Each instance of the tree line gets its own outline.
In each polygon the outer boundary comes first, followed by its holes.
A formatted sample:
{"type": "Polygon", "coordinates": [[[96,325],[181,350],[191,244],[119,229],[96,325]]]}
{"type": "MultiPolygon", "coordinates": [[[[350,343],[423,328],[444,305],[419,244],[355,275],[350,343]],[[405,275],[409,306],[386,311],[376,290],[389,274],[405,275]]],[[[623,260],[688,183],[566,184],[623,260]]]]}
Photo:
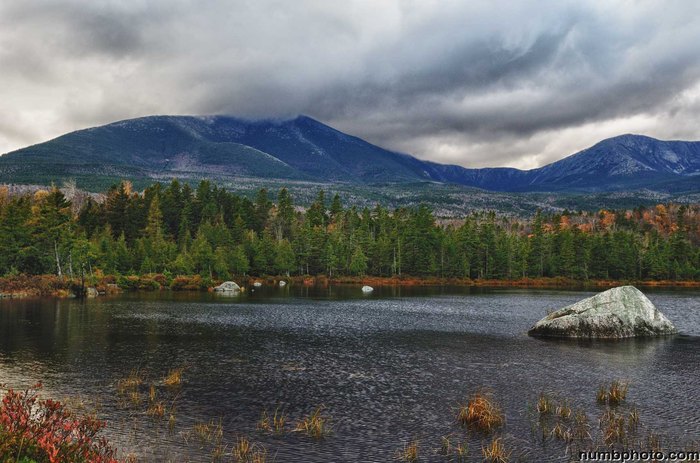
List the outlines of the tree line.
{"type": "Polygon", "coordinates": [[[700,206],[667,205],[624,211],[538,213],[528,221],[481,210],[461,220],[440,221],[426,206],[389,210],[379,205],[372,209],[347,206],[337,194],[329,199],[322,189],[308,208],[298,207],[285,187],[273,194],[262,188],[252,200],[203,181],[195,188],[175,180],[166,185],[158,183],[136,193],[127,181],[114,186],[100,198],[63,193],[58,187],[29,194],[11,194],[0,188],[0,274],[53,274],[72,277],[99,274],[122,275],[161,273],[175,275],[199,275],[212,279],[227,279],[237,275],[326,275],[330,277],[350,275],[436,277],[482,279],[505,279],[563,277],[574,279],[693,280],[700,278],[700,206]]]}

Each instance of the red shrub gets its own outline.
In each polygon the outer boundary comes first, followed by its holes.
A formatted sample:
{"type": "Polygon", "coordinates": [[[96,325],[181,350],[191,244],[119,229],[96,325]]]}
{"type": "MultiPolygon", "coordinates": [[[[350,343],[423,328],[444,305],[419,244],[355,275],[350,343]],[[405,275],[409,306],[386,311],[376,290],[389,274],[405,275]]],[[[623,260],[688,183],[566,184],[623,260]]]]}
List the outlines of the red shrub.
{"type": "Polygon", "coordinates": [[[38,384],[20,393],[11,389],[7,391],[0,405],[0,461],[5,461],[11,458],[18,461],[22,457],[41,463],[75,462],[84,463],[118,463],[114,456],[116,451],[109,446],[105,438],[99,435],[106,423],[89,416],[76,417],[59,402],[48,399],[40,400],[37,393],[42,385],[38,384]]]}

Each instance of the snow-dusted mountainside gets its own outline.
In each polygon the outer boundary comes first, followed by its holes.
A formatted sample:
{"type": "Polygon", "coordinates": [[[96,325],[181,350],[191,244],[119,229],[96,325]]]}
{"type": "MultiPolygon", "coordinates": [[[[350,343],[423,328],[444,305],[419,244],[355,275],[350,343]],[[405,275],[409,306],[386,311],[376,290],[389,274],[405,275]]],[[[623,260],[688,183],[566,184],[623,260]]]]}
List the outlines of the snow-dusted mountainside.
{"type": "Polygon", "coordinates": [[[700,191],[700,142],[662,141],[640,135],[625,135],[604,140],[590,148],[544,167],[527,171],[510,168],[472,169],[423,161],[408,155],[389,151],[334,129],[306,116],[285,120],[247,120],[224,116],[153,116],[123,121],[67,134],[52,140],[3,155],[0,159],[0,182],[25,183],[59,182],[67,178],[115,180],[121,178],[143,179],[192,178],[210,177],[220,179],[252,178],[370,185],[419,182],[451,183],[497,191],[610,191],[641,188],[660,191],[700,191]]]}

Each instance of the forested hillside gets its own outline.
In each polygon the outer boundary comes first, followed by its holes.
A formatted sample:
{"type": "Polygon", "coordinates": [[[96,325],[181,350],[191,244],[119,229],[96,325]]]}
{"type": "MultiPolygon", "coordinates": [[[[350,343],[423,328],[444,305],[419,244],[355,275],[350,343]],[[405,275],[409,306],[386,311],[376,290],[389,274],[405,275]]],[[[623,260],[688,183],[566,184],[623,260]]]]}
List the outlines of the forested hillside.
{"type": "Polygon", "coordinates": [[[141,193],[134,192],[126,181],[109,189],[103,202],[75,193],[65,194],[56,188],[28,194],[11,194],[5,189],[0,191],[0,274],[119,275],[158,273],[175,276],[199,274],[206,278],[226,279],[239,275],[399,275],[451,277],[478,279],[515,279],[525,277],[565,277],[575,279],[699,279],[700,271],[700,206],[659,205],[653,208],[592,213],[537,214],[532,220],[515,219],[479,211],[460,220],[437,222],[428,207],[388,210],[380,206],[361,210],[345,205],[338,195],[328,199],[320,190],[313,205],[302,211],[284,188],[272,195],[263,188],[253,202],[204,181],[195,189],[175,181],[167,185],[154,184],[141,193]]]}

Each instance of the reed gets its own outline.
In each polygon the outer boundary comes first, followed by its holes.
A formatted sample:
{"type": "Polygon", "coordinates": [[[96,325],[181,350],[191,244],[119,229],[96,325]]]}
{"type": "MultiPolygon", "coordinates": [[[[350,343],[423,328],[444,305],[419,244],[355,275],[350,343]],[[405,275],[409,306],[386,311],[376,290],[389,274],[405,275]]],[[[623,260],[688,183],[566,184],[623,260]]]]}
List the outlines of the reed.
{"type": "Polygon", "coordinates": [[[267,455],[267,451],[265,448],[258,444],[252,442],[246,437],[242,436],[238,438],[233,446],[232,455],[235,463],[267,463],[268,460],[267,455]]]}
{"type": "Polygon", "coordinates": [[[504,424],[504,416],[500,408],[491,395],[483,392],[477,392],[471,396],[467,403],[460,406],[457,415],[457,421],[461,424],[485,433],[489,433],[504,424]]]}
{"type": "Polygon", "coordinates": [[[502,438],[494,438],[490,443],[482,447],[482,454],[484,462],[493,463],[508,463],[510,460],[510,456],[512,452],[508,452],[505,447],[503,443],[502,438]]]}
{"type": "Polygon", "coordinates": [[[287,419],[287,415],[278,408],[272,417],[265,409],[262,413],[261,416],[256,425],[256,429],[260,431],[280,433],[284,432],[287,419]]]}
{"type": "Polygon", "coordinates": [[[133,369],[130,373],[126,378],[123,378],[117,381],[117,391],[121,394],[125,395],[129,392],[133,390],[138,388],[143,382],[143,374],[137,369],[133,369]]]}
{"type": "Polygon", "coordinates": [[[411,463],[417,462],[419,458],[419,448],[417,439],[406,443],[402,449],[398,451],[397,455],[397,459],[400,461],[411,463]]]}
{"type": "Polygon", "coordinates": [[[322,439],[332,432],[329,424],[330,418],[326,417],[322,415],[323,406],[319,406],[309,415],[297,422],[294,431],[297,432],[302,432],[309,436],[318,439],[322,439]]]}
{"type": "Polygon", "coordinates": [[[468,455],[468,445],[464,442],[457,440],[456,444],[453,444],[450,436],[442,436],[442,444],[440,449],[438,453],[444,456],[449,457],[450,461],[458,463],[462,463],[467,461],[466,459],[468,455]]]}
{"type": "Polygon", "coordinates": [[[626,436],[626,421],[624,416],[618,414],[613,410],[606,410],[600,418],[600,423],[603,439],[606,445],[612,445],[616,443],[624,443],[626,436]]]}
{"type": "Polygon", "coordinates": [[[630,411],[628,417],[628,429],[633,430],[637,429],[640,423],[640,415],[638,409],[634,406],[630,411]]]}
{"type": "Polygon", "coordinates": [[[626,400],[628,389],[628,383],[624,383],[617,380],[613,380],[610,386],[608,397],[608,403],[611,405],[616,405],[626,400]]]}
{"type": "Polygon", "coordinates": [[[185,368],[177,368],[175,369],[171,369],[165,377],[163,381],[166,386],[179,386],[182,382],[182,375],[185,368]]]}
{"type": "Polygon", "coordinates": [[[148,408],[146,412],[147,415],[156,418],[162,418],[165,414],[165,406],[161,401],[156,403],[151,403],[148,408]]]}
{"type": "Polygon", "coordinates": [[[536,405],[536,409],[538,413],[542,416],[551,414],[554,408],[553,402],[547,394],[541,393],[539,397],[536,405]]]}
{"type": "Polygon", "coordinates": [[[206,423],[203,422],[195,423],[193,427],[193,432],[195,436],[202,443],[220,442],[223,437],[223,429],[221,419],[217,420],[211,420],[206,423]]]}
{"type": "Polygon", "coordinates": [[[613,380],[609,387],[605,385],[601,385],[596,395],[597,402],[602,404],[617,405],[625,401],[628,390],[628,383],[622,382],[618,380],[613,380]]]}
{"type": "Polygon", "coordinates": [[[557,406],[555,410],[556,415],[557,415],[561,418],[567,420],[572,416],[572,410],[571,408],[566,401],[561,401],[557,406]]]}

